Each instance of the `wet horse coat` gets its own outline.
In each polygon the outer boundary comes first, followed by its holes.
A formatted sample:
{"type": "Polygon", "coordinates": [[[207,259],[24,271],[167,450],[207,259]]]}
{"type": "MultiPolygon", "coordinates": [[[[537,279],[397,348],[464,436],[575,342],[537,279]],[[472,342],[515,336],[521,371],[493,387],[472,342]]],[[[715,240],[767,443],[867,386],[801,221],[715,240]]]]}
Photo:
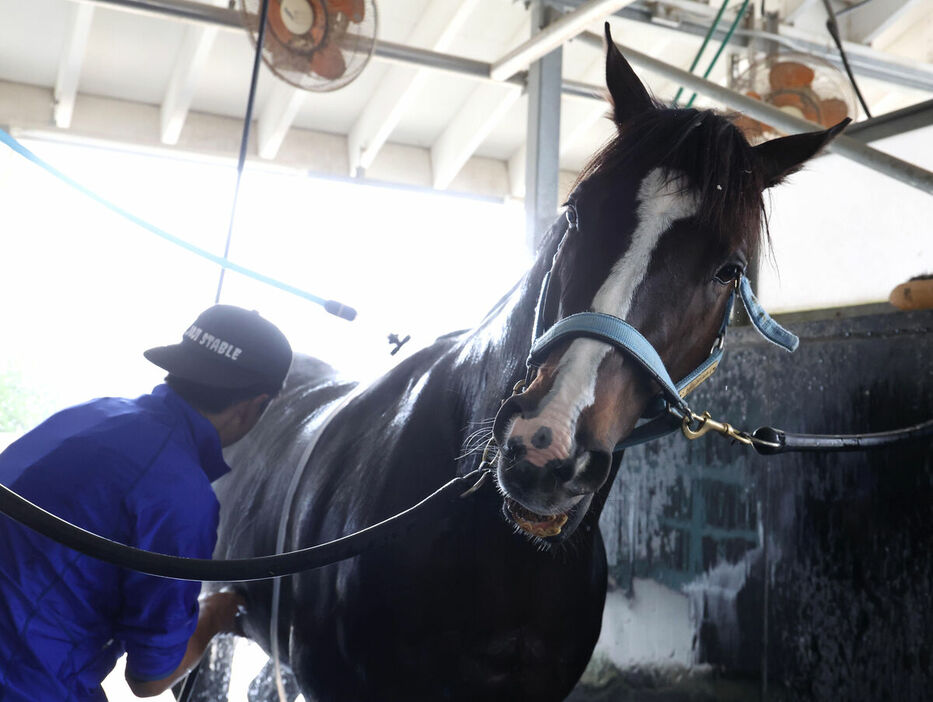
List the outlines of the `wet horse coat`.
{"type": "MultiPolygon", "coordinates": [[[[217,557],[230,558],[273,553],[281,510],[289,510],[287,549],[327,541],[377,522],[410,506],[454,476],[476,468],[480,452],[464,451],[475,431],[496,415],[494,430],[498,445],[497,490],[485,488],[442,522],[425,524],[387,548],[288,579],[284,585],[279,646],[307,698],[322,702],[406,700],[563,700],[583,671],[598,638],[606,589],[606,558],[597,520],[622,457],[611,449],[631,431],[656,388],[623,353],[593,339],[572,339],[551,349],[528,389],[499,406],[524,371],[539,292],[546,271],[553,272],[543,310],[547,323],[579,311],[598,310],[624,318],[651,340],[675,380],[689,372],[708,352],[720,326],[732,283],[756,252],[761,230],[761,192],[822,147],[835,131],[777,140],[752,149],[728,120],[709,112],[660,109],[652,100],[610,40],[607,56],[607,81],[620,134],[587,168],[563,215],[550,230],[530,271],[475,329],[440,338],[355,395],[323,429],[325,415],[354,388],[320,360],[296,359],[282,395],[272,404],[258,427],[230,453],[234,473],[217,485],[223,509],[217,557]],[[300,457],[316,432],[321,432],[292,504],[282,504],[300,457]]],[[[249,613],[245,631],[268,650],[271,583],[248,584],[249,613]]]]}

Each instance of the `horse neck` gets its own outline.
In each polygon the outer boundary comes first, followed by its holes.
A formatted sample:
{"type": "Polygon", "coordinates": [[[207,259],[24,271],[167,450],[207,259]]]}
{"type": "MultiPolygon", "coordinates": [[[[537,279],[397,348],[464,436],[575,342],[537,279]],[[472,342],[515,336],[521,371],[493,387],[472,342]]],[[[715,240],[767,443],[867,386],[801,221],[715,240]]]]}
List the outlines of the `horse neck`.
{"type": "Polygon", "coordinates": [[[567,226],[565,218],[561,217],[556,220],[545,237],[535,261],[525,275],[515,286],[486,316],[461,344],[457,355],[458,363],[463,366],[464,394],[480,414],[483,410],[488,414],[490,407],[497,409],[499,402],[510,394],[515,383],[526,375],[525,363],[532,341],[535,314],[543,279],[551,266],[554,255],[567,226]]]}

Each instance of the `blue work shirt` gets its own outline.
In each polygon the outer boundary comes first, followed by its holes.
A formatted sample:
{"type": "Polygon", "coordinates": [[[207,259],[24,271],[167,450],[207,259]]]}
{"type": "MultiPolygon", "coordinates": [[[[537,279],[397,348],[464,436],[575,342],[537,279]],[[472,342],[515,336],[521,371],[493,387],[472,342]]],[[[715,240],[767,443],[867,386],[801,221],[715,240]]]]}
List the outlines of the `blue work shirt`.
{"type": "MultiPolygon", "coordinates": [[[[120,542],[159,553],[210,559],[216,542],[219,505],[209,483],[228,472],[216,428],[165,384],[148,394],[135,399],[102,398],[59,412],[9,446],[0,456],[0,481],[37,505],[81,527],[120,542]]],[[[116,567],[66,548],[0,514],[0,702],[50,702],[107,700],[100,684],[125,650],[129,674],[141,681],[161,679],[178,668],[197,622],[200,583],[159,578],[116,567]]]]}

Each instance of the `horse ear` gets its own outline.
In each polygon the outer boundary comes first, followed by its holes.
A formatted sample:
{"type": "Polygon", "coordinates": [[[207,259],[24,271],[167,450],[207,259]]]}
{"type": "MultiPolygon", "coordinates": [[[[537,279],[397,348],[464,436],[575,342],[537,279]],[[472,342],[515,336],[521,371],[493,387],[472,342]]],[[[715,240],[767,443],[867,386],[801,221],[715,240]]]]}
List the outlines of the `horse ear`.
{"type": "Polygon", "coordinates": [[[644,112],[654,109],[654,105],[646,89],[614,43],[611,36],[610,25],[605,22],[605,33],[607,45],[606,70],[606,80],[614,111],[614,119],[617,124],[621,124],[633,117],[644,112]]]}
{"type": "Polygon", "coordinates": [[[766,188],[779,184],[784,178],[800,169],[804,163],[822,149],[840,133],[852,119],[847,118],[834,126],[823,131],[804,133],[773,139],[757,146],[753,149],[765,177],[766,188]]]}

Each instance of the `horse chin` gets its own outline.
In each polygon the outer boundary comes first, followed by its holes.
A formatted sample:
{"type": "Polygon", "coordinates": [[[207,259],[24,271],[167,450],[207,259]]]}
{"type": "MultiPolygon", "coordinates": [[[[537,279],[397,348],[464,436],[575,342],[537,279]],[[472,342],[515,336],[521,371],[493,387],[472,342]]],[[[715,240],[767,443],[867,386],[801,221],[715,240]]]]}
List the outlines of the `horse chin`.
{"type": "Polygon", "coordinates": [[[589,509],[593,495],[588,494],[581,497],[568,511],[554,515],[542,515],[531,511],[512,498],[505,496],[503,502],[503,513],[507,521],[516,527],[517,531],[539,544],[547,546],[558,544],[568,540],[576,530],[589,509]]]}

